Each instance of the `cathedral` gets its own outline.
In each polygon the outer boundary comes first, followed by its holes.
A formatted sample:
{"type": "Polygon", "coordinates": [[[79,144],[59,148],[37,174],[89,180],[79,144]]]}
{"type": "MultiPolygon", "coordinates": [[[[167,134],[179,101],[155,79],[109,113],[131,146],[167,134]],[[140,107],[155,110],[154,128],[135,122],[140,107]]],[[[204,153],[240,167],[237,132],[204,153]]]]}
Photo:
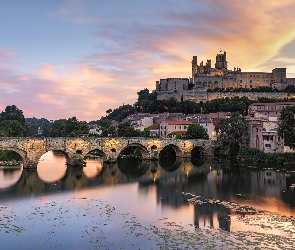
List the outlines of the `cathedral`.
{"type": "Polygon", "coordinates": [[[250,89],[260,87],[268,87],[275,88],[282,90],[289,85],[295,85],[295,78],[286,78],[286,68],[275,68],[270,72],[243,72],[240,67],[236,67],[232,70],[228,70],[228,63],[226,57],[226,52],[217,54],[215,63],[213,68],[212,65],[211,60],[207,60],[205,64],[202,60],[199,65],[197,56],[193,56],[191,64],[192,64],[192,74],[191,78],[172,78],[162,79],[156,82],[156,92],[166,92],[187,91],[189,88],[189,84],[191,83],[195,92],[205,92],[208,90],[213,90],[219,88],[232,90],[235,89],[250,89]]]}
{"type": "Polygon", "coordinates": [[[196,89],[203,89],[205,90],[219,88],[230,89],[234,89],[245,88],[249,89],[268,86],[266,87],[276,88],[280,90],[284,89],[288,84],[286,76],[286,68],[276,68],[271,71],[273,72],[244,72],[238,67],[231,70],[227,69],[226,51],[221,54],[217,54],[216,57],[215,67],[211,67],[211,60],[207,60],[206,64],[204,66],[203,61],[198,66],[197,60],[197,56],[193,56],[192,63],[192,80],[196,89]]]}

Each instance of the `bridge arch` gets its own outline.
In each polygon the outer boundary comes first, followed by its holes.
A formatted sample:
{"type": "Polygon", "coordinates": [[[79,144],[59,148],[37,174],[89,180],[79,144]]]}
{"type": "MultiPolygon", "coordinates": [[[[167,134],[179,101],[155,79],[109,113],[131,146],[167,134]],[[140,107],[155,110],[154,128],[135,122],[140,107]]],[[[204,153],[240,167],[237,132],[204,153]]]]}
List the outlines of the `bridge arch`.
{"type": "MultiPolygon", "coordinates": [[[[83,158],[89,154],[91,154],[91,152],[92,152],[96,153],[94,154],[99,156],[102,157],[103,161],[106,161],[107,160],[107,156],[105,152],[104,151],[100,149],[95,147],[96,148],[91,148],[84,152],[83,154],[83,158]]],[[[112,149],[111,151],[113,152],[112,149]]]]}
{"type": "Polygon", "coordinates": [[[141,153],[143,159],[148,159],[150,158],[150,154],[147,148],[143,145],[139,143],[131,143],[127,145],[122,148],[118,153],[117,157],[126,149],[130,147],[135,147],[139,149],[141,153]]]}
{"type": "Polygon", "coordinates": [[[26,151],[20,149],[16,147],[0,147],[0,150],[7,151],[13,151],[19,154],[23,160],[24,161],[27,155],[26,151]]]}
{"type": "Polygon", "coordinates": [[[176,158],[177,157],[183,157],[184,154],[183,153],[179,146],[175,144],[170,143],[163,147],[159,153],[159,155],[163,154],[164,150],[168,148],[172,148],[174,150],[176,158]]]}

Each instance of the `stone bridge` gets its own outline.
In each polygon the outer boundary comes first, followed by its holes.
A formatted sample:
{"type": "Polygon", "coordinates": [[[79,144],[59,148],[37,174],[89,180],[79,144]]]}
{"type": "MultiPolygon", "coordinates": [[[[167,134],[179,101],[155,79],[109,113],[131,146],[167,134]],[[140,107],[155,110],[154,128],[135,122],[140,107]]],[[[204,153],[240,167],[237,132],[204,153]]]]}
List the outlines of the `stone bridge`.
{"type": "Polygon", "coordinates": [[[83,159],[90,151],[97,150],[101,155],[105,161],[116,161],[120,153],[126,148],[131,146],[135,146],[139,148],[142,154],[143,159],[158,159],[160,151],[169,145],[176,151],[176,157],[191,158],[191,153],[194,148],[197,148],[202,156],[212,157],[218,145],[212,141],[208,140],[192,140],[171,139],[149,138],[91,138],[93,137],[79,138],[27,138],[24,137],[20,138],[0,138],[0,150],[11,150],[16,152],[23,158],[23,168],[37,168],[38,162],[41,156],[45,153],[52,150],[59,150],[65,153],[67,160],[67,164],[72,165],[82,165],[83,159]]]}

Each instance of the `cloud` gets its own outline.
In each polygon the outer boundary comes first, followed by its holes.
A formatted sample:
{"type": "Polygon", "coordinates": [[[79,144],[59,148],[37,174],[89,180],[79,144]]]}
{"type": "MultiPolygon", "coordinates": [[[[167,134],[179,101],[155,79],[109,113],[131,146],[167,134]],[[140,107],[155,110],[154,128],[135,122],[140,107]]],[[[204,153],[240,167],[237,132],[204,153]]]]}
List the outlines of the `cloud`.
{"type": "Polygon", "coordinates": [[[0,68],[4,68],[8,67],[12,64],[17,63],[21,61],[20,56],[19,58],[16,54],[16,49],[14,48],[8,48],[0,47],[0,68]]]}
{"type": "Polygon", "coordinates": [[[90,16],[87,12],[83,10],[83,6],[81,2],[77,0],[73,0],[75,1],[68,1],[67,3],[56,10],[52,12],[48,13],[48,16],[56,19],[60,21],[73,23],[74,24],[80,24],[78,25],[93,23],[99,22],[101,19],[97,17],[93,16],[90,16]]]}
{"type": "MultiPolygon", "coordinates": [[[[19,69],[20,60],[14,49],[0,49],[0,89],[7,94],[0,97],[0,107],[13,103],[23,110],[26,116],[45,117],[51,119],[68,118],[74,116],[81,120],[98,120],[109,108],[113,109],[124,103],[133,104],[136,100],[138,91],[144,88],[155,89],[156,80],[173,77],[191,77],[191,57],[197,54],[199,63],[211,58],[214,66],[215,56],[221,48],[227,52],[229,68],[239,67],[243,70],[261,70],[269,72],[275,67],[287,66],[291,74],[295,74],[295,70],[292,61],[295,56],[288,53],[293,46],[295,32],[293,28],[295,7],[292,1],[274,1],[258,0],[236,1],[228,0],[218,1],[210,0],[196,1],[186,0],[138,1],[131,0],[113,1],[100,1],[96,4],[83,1],[68,1],[47,15],[56,20],[73,24],[75,33],[80,31],[77,27],[83,24],[88,36],[83,39],[88,46],[90,40],[93,47],[84,48],[83,43],[78,57],[64,58],[57,63],[47,58],[37,62],[38,68],[27,73],[19,69]]],[[[56,43],[62,44],[63,40],[56,36],[56,43]]],[[[67,40],[65,48],[71,45],[67,40]]]]}

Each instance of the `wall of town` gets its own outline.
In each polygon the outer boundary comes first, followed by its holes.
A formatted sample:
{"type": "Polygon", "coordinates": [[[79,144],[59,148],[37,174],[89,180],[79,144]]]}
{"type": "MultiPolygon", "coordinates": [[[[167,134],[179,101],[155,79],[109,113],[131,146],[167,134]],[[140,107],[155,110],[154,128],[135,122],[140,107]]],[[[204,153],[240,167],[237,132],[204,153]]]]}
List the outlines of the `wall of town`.
{"type": "Polygon", "coordinates": [[[188,100],[196,102],[205,101],[221,98],[229,97],[230,98],[237,97],[235,96],[241,97],[245,96],[251,100],[256,100],[259,98],[265,97],[278,99],[291,98],[295,98],[295,94],[290,93],[278,92],[223,92],[196,92],[196,90],[187,90],[189,91],[165,92],[158,92],[157,100],[164,100],[168,99],[172,97],[179,101],[182,99],[184,100],[188,100]]]}

